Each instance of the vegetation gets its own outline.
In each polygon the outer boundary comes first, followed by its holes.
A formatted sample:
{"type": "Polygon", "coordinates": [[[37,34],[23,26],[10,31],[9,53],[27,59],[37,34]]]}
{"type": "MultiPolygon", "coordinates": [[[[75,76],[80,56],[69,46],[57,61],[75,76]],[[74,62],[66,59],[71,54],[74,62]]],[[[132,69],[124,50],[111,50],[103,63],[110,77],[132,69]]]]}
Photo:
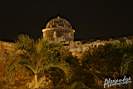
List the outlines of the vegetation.
{"type": "MultiPolygon", "coordinates": [[[[112,43],[107,43],[106,45],[102,45],[97,47],[90,47],[90,49],[89,50],[84,52],[80,61],[69,52],[69,49],[65,48],[62,43],[56,43],[49,42],[43,39],[34,40],[28,36],[26,35],[20,35],[15,43],[15,49],[12,51],[8,51],[3,48],[0,52],[0,89],[103,89],[103,83],[105,78],[110,78],[115,79],[120,78],[125,75],[127,76],[131,76],[132,79],[133,77],[133,39],[121,39],[112,41],[112,43]]],[[[133,87],[133,83],[130,84],[121,86],[116,86],[110,88],[112,89],[132,89],[133,87]]]]}

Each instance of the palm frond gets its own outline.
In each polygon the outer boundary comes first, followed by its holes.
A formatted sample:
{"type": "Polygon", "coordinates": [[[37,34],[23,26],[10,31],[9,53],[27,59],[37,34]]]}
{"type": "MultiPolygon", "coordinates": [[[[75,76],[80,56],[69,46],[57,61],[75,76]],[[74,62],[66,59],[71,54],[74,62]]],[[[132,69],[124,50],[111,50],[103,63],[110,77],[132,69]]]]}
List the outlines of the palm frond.
{"type": "Polygon", "coordinates": [[[65,63],[61,63],[53,64],[55,63],[51,63],[44,65],[44,67],[38,71],[42,71],[49,70],[51,68],[56,68],[60,69],[65,73],[66,77],[67,78],[71,77],[71,73],[72,75],[71,70],[71,69],[69,65],[69,64],[65,63]]]}
{"type": "Polygon", "coordinates": [[[34,67],[33,69],[33,66],[26,64],[24,64],[25,67],[29,69],[35,74],[37,73],[37,71],[34,67]]]}

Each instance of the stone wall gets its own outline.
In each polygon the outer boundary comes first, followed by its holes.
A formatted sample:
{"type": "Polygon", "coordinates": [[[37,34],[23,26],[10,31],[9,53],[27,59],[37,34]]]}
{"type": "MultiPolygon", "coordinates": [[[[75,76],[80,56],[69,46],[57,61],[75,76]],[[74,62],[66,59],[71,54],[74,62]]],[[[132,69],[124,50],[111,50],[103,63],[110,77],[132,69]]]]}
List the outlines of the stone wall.
{"type": "Polygon", "coordinates": [[[14,49],[15,45],[14,43],[8,42],[0,41],[0,51],[13,51],[15,48],[14,49]]]}

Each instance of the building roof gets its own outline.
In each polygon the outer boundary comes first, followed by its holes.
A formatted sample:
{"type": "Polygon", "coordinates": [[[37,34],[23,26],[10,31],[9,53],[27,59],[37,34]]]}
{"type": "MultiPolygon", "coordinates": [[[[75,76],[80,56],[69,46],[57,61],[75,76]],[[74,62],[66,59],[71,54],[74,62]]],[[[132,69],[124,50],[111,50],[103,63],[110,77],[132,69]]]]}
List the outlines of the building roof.
{"type": "Polygon", "coordinates": [[[65,19],[58,16],[58,17],[52,19],[47,23],[46,28],[56,28],[60,27],[67,28],[71,28],[72,30],[72,27],[70,23],[65,19]]]}

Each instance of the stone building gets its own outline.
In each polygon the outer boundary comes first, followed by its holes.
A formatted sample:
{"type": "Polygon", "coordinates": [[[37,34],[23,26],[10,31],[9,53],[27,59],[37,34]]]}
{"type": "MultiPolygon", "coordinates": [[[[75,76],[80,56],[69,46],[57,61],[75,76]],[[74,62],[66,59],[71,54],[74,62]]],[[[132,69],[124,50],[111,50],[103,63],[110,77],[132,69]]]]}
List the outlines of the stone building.
{"type": "Polygon", "coordinates": [[[43,35],[43,39],[53,42],[60,42],[65,45],[63,46],[69,49],[69,50],[72,54],[74,56],[78,57],[80,59],[82,57],[82,53],[83,53],[87,50],[89,50],[94,47],[98,47],[100,45],[104,45],[104,42],[98,42],[88,43],[82,44],[82,41],[74,41],[74,34],[75,30],[73,29],[71,24],[65,19],[58,16],[58,17],[52,19],[47,23],[45,28],[43,30],[42,28],[43,35]]]}
{"type": "Polygon", "coordinates": [[[58,17],[55,18],[51,20],[47,23],[46,28],[42,29],[43,34],[43,38],[46,40],[51,41],[61,42],[62,41],[73,41],[74,39],[74,34],[75,30],[74,30],[69,22],[65,19],[58,16],[58,17]]]}

